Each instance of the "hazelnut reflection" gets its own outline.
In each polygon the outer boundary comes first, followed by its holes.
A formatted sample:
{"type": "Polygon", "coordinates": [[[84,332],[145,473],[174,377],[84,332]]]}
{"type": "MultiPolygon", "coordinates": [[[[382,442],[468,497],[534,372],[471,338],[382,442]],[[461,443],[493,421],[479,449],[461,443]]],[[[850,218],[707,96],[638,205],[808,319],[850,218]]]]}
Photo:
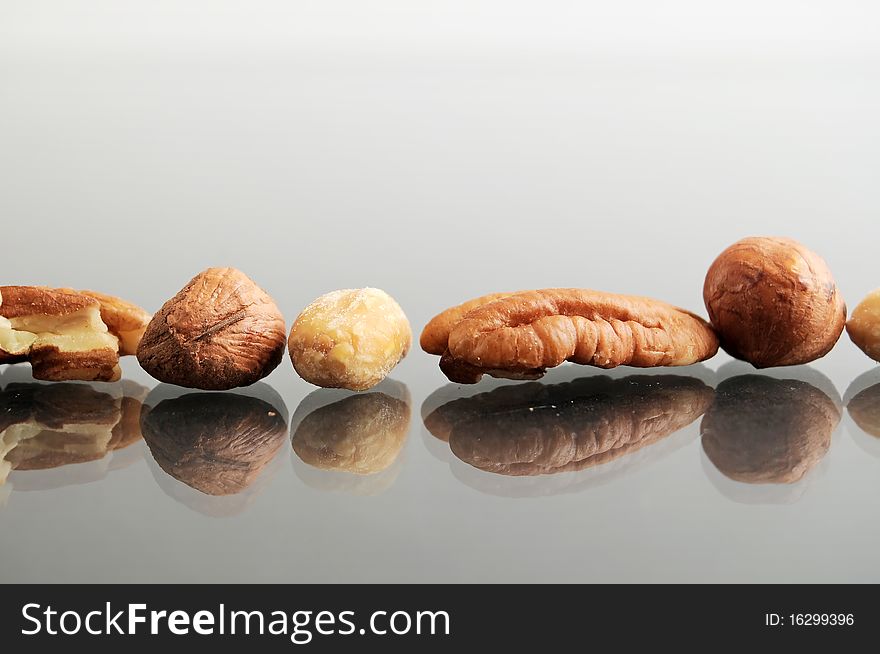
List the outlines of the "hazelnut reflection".
{"type": "Polygon", "coordinates": [[[437,438],[448,441],[451,451],[458,459],[478,469],[507,476],[534,476],[581,470],[613,461],[663,439],[693,422],[710,406],[713,393],[711,388],[696,378],[671,375],[635,375],[619,378],[604,376],[587,377],[559,384],[532,383],[499,387],[491,391],[447,402],[426,416],[425,425],[437,438]]]}
{"type": "Polygon", "coordinates": [[[301,402],[291,421],[291,439],[293,450],[300,461],[308,465],[311,470],[296,466],[297,474],[314,487],[370,494],[382,490],[393,481],[396,463],[408,435],[411,418],[411,402],[409,392],[405,385],[391,380],[386,380],[370,391],[359,393],[327,389],[316,390],[301,402]]]}
{"type": "MultiPolygon", "coordinates": [[[[259,478],[278,452],[286,438],[286,420],[282,401],[267,387],[259,398],[261,383],[249,394],[242,392],[205,393],[184,391],[165,385],[158,386],[146,400],[140,421],[145,441],[156,464],[170,476],[204,495],[219,497],[237,495],[249,489],[259,478]]],[[[202,510],[199,499],[192,499],[172,486],[166,489],[167,479],[157,474],[157,479],[166,491],[198,510],[202,510]]],[[[236,512],[240,507],[230,504],[205,502],[205,513],[223,515],[236,512]]]]}
{"type": "Polygon", "coordinates": [[[764,375],[748,374],[726,379],[717,386],[715,400],[701,422],[702,446],[707,457],[721,473],[731,480],[752,484],[791,484],[800,480],[821,461],[830,447],[832,434],[840,419],[840,411],[834,400],[812,384],[796,379],[780,379],[764,375]]]}
{"type": "MultiPolygon", "coordinates": [[[[16,382],[9,381],[0,388],[0,486],[8,481],[18,490],[42,490],[103,478],[108,471],[134,461],[133,457],[107,455],[123,450],[142,438],[138,418],[146,389],[132,382],[109,384],[16,382]],[[84,467],[73,464],[95,464],[84,467]]],[[[7,381],[12,376],[6,375],[2,378],[7,381]]]]}

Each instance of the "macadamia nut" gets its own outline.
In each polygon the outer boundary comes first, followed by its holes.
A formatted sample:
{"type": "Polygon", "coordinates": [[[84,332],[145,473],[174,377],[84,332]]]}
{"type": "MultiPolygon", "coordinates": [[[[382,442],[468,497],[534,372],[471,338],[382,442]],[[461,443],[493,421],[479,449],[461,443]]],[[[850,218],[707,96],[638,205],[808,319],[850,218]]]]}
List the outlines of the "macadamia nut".
{"type": "Polygon", "coordinates": [[[354,390],[366,390],[381,382],[408,352],[412,339],[410,324],[397,302],[382,290],[371,288],[338,290],[321,296],[309,305],[294,322],[288,341],[288,347],[294,368],[303,379],[318,386],[354,390]]]}
{"type": "Polygon", "coordinates": [[[852,341],[870,357],[876,361],[880,361],[880,289],[876,289],[865,297],[852,313],[851,317],[846,326],[847,331],[852,341]]]}

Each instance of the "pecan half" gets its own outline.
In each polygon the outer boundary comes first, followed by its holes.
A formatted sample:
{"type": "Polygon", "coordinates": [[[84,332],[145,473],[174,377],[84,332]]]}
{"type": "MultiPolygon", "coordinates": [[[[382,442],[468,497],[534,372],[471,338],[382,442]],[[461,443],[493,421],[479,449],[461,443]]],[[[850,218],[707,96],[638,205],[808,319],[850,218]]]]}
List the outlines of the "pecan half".
{"type": "Polygon", "coordinates": [[[424,328],[420,337],[420,346],[428,354],[443,355],[447,348],[449,335],[453,327],[465,317],[470,311],[489,303],[509,296],[514,293],[492,293],[465,302],[445,310],[430,320],[424,328]]]}
{"type": "Polygon", "coordinates": [[[690,365],[709,358],[718,351],[718,339],[709,324],[692,313],[649,298],[620,295],[584,289],[545,289],[518,293],[489,302],[470,311],[450,330],[446,351],[441,360],[441,368],[451,380],[460,383],[476,383],[484,373],[499,377],[534,379],[543,375],[547,368],[555,367],[566,361],[605,368],[623,365],[641,367],[690,365]]]}

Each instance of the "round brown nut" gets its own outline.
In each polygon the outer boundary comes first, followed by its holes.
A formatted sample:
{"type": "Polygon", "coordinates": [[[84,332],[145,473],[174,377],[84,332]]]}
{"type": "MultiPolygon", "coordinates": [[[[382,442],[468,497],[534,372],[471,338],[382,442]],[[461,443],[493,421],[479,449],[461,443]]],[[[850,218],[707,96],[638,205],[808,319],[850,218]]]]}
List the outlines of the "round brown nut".
{"type": "Polygon", "coordinates": [[[149,374],[160,381],[186,387],[208,390],[224,390],[253,384],[275,369],[283,357],[286,329],[283,317],[272,298],[241,271],[231,268],[210,268],[196,276],[174,297],[164,304],[148,325],[137,350],[138,361],[149,374]]]}
{"type": "Polygon", "coordinates": [[[722,348],[733,357],[747,361],[760,368],[808,363],[827,354],[840,337],[846,318],[846,307],[828,267],[822,258],[794,240],[785,238],[753,237],[736,242],[720,254],[710,267],[705,280],[703,295],[711,323],[718,333],[722,348]]]}
{"type": "Polygon", "coordinates": [[[880,361],[880,289],[876,289],[867,295],[859,304],[852,313],[850,320],[846,323],[846,328],[851,340],[873,360],[880,361]]]}
{"type": "Polygon", "coordinates": [[[302,378],[315,385],[328,388],[342,388],[359,391],[369,389],[381,382],[408,352],[412,338],[410,325],[402,309],[394,299],[382,290],[371,288],[338,290],[323,295],[310,304],[294,322],[288,340],[290,356],[295,369],[302,378]]]}

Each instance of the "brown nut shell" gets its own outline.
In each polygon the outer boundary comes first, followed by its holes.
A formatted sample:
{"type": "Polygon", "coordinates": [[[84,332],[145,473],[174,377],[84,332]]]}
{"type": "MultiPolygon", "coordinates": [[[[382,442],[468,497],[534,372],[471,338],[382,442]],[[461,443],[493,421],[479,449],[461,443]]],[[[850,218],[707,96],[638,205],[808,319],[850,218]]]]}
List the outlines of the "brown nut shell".
{"type": "Polygon", "coordinates": [[[441,367],[451,380],[461,383],[475,383],[484,372],[494,376],[534,380],[548,369],[566,361],[605,368],[627,365],[638,367],[690,365],[711,357],[717,352],[718,340],[710,326],[694,314],[653,299],[570,288],[520,292],[483,305],[471,311],[453,327],[448,340],[448,351],[441,361],[441,367]]]}
{"type": "Polygon", "coordinates": [[[827,354],[839,339],[846,320],[846,307],[827,264],[821,257],[796,241],[786,238],[752,237],[741,240],[727,248],[712,264],[705,279],[703,295],[711,323],[718,333],[722,348],[733,357],[747,361],[760,368],[808,363],[827,354]]]}
{"type": "Polygon", "coordinates": [[[269,374],[280,362],[284,353],[286,332],[283,316],[270,296],[239,270],[232,268],[211,268],[197,275],[174,297],[164,304],[148,325],[137,351],[137,357],[142,367],[157,380],[181,386],[206,390],[224,390],[252,384],[269,374]]]}
{"type": "Polygon", "coordinates": [[[830,446],[832,433],[840,419],[840,411],[832,398],[807,382],[793,379],[777,379],[761,375],[743,375],[723,381],[716,389],[715,400],[703,418],[700,429],[704,452],[717,469],[730,479],[751,484],[774,483],[793,483],[799,480],[823,458],[830,446]]]}

